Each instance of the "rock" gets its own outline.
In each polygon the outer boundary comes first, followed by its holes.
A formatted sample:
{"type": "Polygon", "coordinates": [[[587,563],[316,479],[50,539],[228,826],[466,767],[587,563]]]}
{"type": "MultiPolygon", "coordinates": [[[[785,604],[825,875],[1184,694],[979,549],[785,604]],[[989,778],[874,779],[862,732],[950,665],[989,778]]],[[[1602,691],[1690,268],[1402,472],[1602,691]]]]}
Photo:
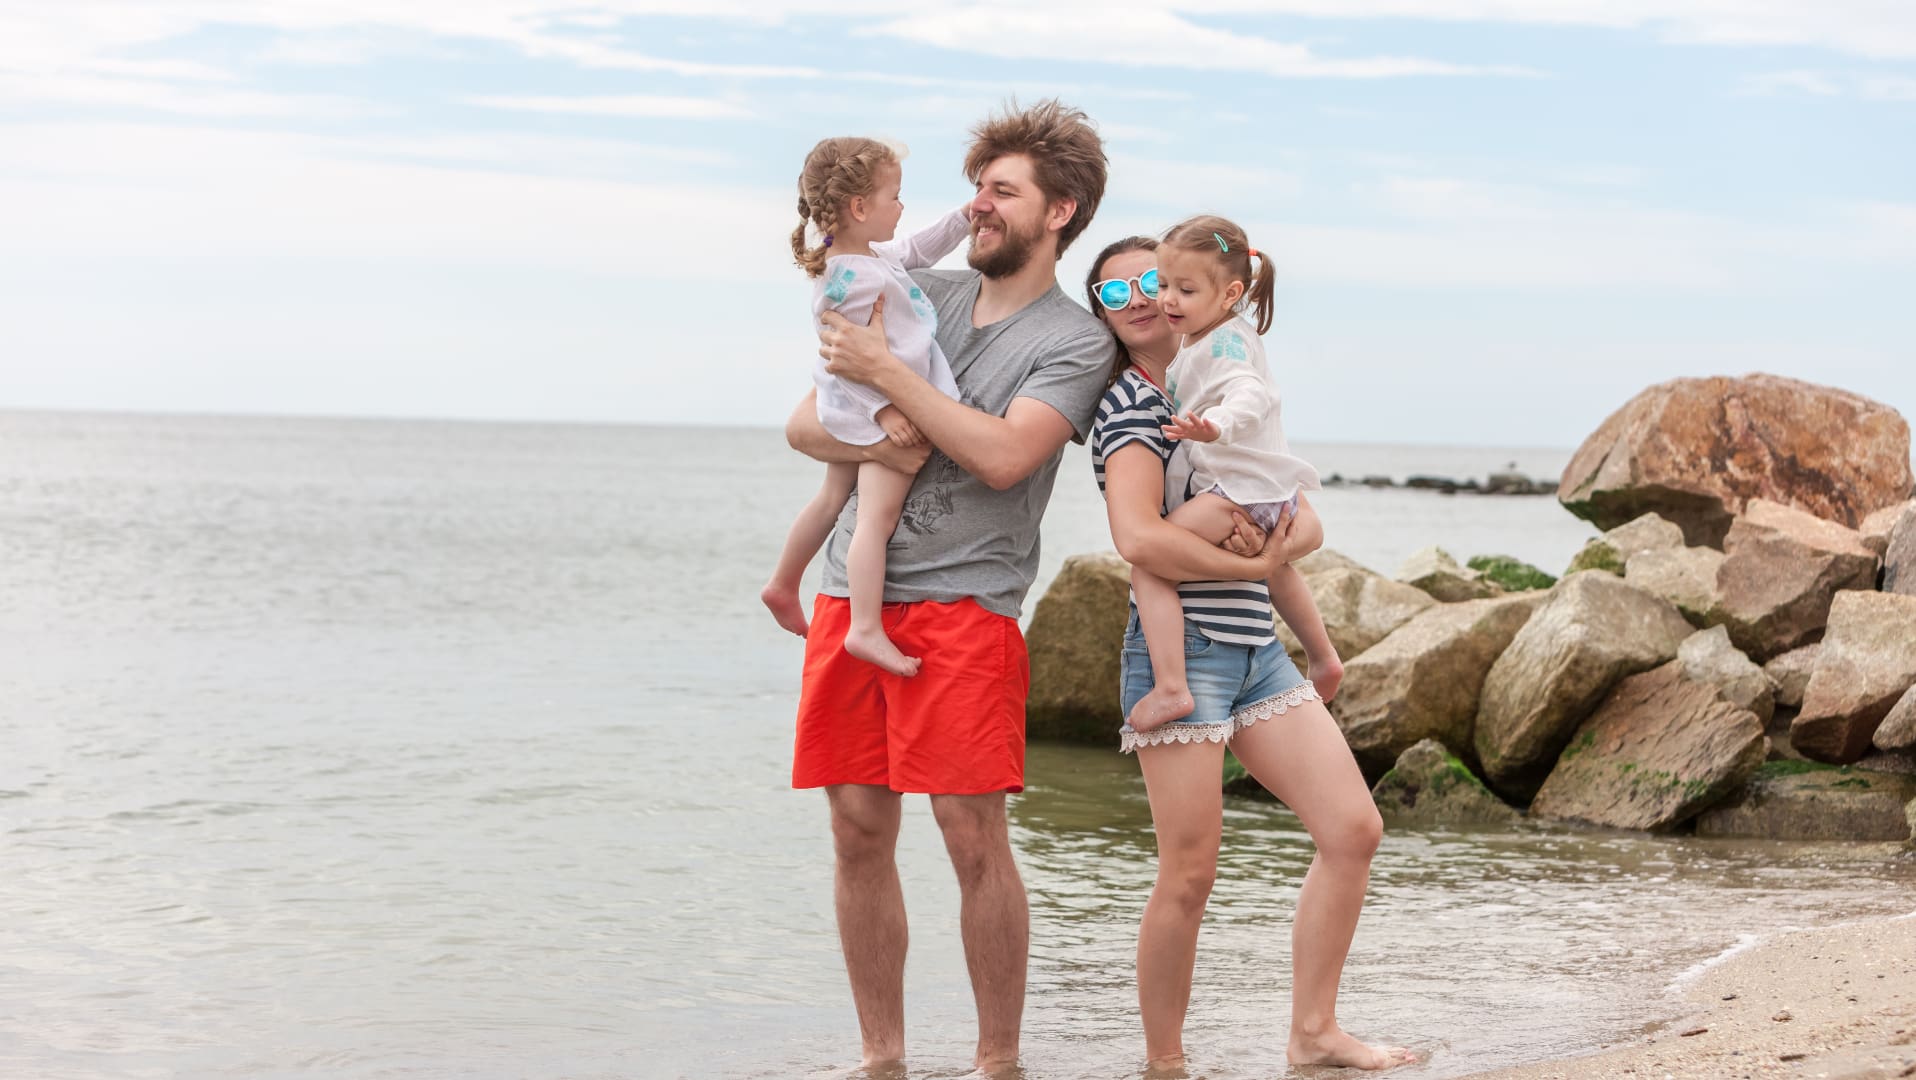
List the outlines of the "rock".
{"type": "Polygon", "coordinates": [[[1760,373],[1744,377],[1682,378],[1647,388],[1604,421],[1584,442],[1564,471],[1558,498],[1573,513],[1607,529],[1653,510],[1679,525],[1690,545],[1716,546],[1752,497],[1770,499],[1853,528],[1874,511],[1911,498],[1909,426],[1894,409],[1850,392],[1760,373]]]}
{"type": "Polygon", "coordinates": [[[1880,557],[1884,554],[1897,524],[1905,515],[1916,514],[1916,498],[1902,503],[1883,508],[1869,515],[1857,528],[1863,542],[1880,557]]]}
{"type": "Polygon", "coordinates": [[[1395,822],[1419,825],[1484,824],[1513,823],[1522,816],[1491,793],[1466,765],[1436,739],[1423,739],[1405,751],[1371,791],[1380,812],[1395,822]]]}
{"type": "Polygon", "coordinates": [[[1487,580],[1504,591],[1516,592],[1548,589],[1556,583],[1557,579],[1534,566],[1506,555],[1477,555],[1467,561],[1468,569],[1479,572],[1487,580]]]}
{"type": "Polygon", "coordinates": [[[1540,483],[1520,472],[1508,470],[1490,473],[1482,489],[1484,494],[1529,495],[1554,493],[1555,481],[1540,483]]]}
{"type": "MultiPolygon", "coordinates": [[[[1349,662],[1420,612],[1438,604],[1429,595],[1414,587],[1390,580],[1342,556],[1333,554],[1330,558],[1300,560],[1295,564],[1307,581],[1331,639],[1341,659],[1349,662]]],[[[1278,619],[1277,635],[1302,671],[1306,667],[1301,644],[1285,624],[1278,619]]]]}
{"type": "Polygon", "coordinates": [[[1032,676],[1026,711],[1026,731],[1029,738],[1108,744],[1122,722],[1118,693],[1119,660],[1128,613],[1129,567],[1115,552],[1069,556],[1036,607],[1026,636],[1032,676]]]}
{"type": "Polygon", "coordinates": [[[1707,811],[1698,818],[1696,829],[1698,836],[1730,836],[1788,840],[1847,841],[1904,841],[1912,834],[1905,807],[1916,795],[1916,778],[1796,762],[1768,762],[1730,803],[1707,811]]]}
{"type": "Polygon", "coordinates": [[[1912,686],[1902,694],[1873,734],[1872,743],[1879,750],[1887,752],[1916,751],[1916,686],[1912,686]]]}
{"type": "Polygon", "coordinates": [[[1397,571],[1396,580],[1421,590],[1441,602],[1449,603],[1488,598],[1499,593],[1497,587],[1484,579],[1477,571],[1460,566],[1450,554],[1440,547],[1431,546],[1420,550],[1410,556],[1397,571]]]}
{"type": "Polygon", "coordinates": [[[1717,573],[1715,602],[1704,618],[1708,625],[1725,625],[1738,648],[1762,661],[1821,638],[1833,596],[1841,590],[1873,588],[1877,559],[1854,531],[1763,500],[1751,500],[1748,516],[1736,519],[1725,536],[1725,559],[1717,573]]]}
{"type": "Polygon", "coordinates": [[[1776,704],[1800,709],[1809,680],[1822,649],[1821,643],[1815,643],[1775,656],[1764,664],[1764,670],[1774,686],[1776,704]]]}
{"type": "Polygon", "coordinates": [[[1791,726],[1791,745],[1807,757],[1824,762],[1853,763],[1869,748],[1874,731],[1916,679],[1916,597],[1860,591],[1839,592],[1831,609],[1828,633],[1805,694],[1803,707],[1791,726]]]}
{"type": "Polygon", "coordinates": [[[1689,819],[1741,786],[1765,760],[1767,746],[1762,722],[1751,712],[1727,702],[1712,682],[1691,680],[1681,659],[1620,681],[1594,715],[1580,727],[1531,805],[1531,817],[1572,821],[1617,828],[1667,830],[1689,819]]]}
{"type": "Polygon", "coordinates": [[[1893,525],[1887,540],[1883,561],[1881,590],[1903,595],[1916,595],[1916,504],[1911,504],[1893,525]]]}
{"type": "Polygon", "coordinates": [[[1573,560],[1565,575],[1585,569],[1603,569],[1622,576],[1629,558],[1643,551],[1682,548],[1684,541],[1682,529],[1654,513],[1647,513],[1613,529],[1588,542],[1573,560]]]}
{"type": "Polygon", "coordinates": [[[1679,647],[1678,659],[1688,680],[1713,684],[1730,704],[1752,712],[1766,727],[1774,714],[1774,687],[1765,671],[1732,645],[1726,629],[1719,626],[1693,634],[1679,647]]]}
{"type": "Polygon", "coordinates": [[[1693,625],[1703,626],[1717,599],[1717,577],[1725,559],[1724,555],[1710,548],[1677,546],[1640,552],[1630,557],[1624,575],[1629,584],[1666,600],[1674,605],[1693,625]]]}
{"type": "Polygon", "coordinates": [[[1531,593],[1502,598],[1436,605],[1416,616],[1346,666],[1344,681],[1330,708],[1367,775],[1377,775],[1417,742],[1434,737],[1451,746],[1470,747],[1481,688],[1493,663],[1544,600],[1545,593],[1531,593]]]}
{"type": "Polygon", "coordinates": [[[1525,798],[1535,792],[1574,733],[1619,680],[1672,660],[1692,629],[1673,606],[1606,573],[1587,570],[1564,579],[1517,634],[1486,676],[1474,733],[1475,748],[1492,788],[1507,796],[1525,798]]]}

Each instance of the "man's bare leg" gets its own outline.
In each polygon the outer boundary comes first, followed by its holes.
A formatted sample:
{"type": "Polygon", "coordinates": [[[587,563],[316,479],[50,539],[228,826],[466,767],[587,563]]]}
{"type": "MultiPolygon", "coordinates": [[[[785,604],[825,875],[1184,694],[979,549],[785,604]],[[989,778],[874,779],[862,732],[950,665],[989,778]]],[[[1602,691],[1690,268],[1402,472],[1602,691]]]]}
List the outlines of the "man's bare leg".
{"type": "Polygon", "coordinates": [[[1003,792],[974,795],[933,795],[931,803],[957,877],[961,895],[961,931],[978,1014],[979,1035],[974,1065],[987,1073],[1012,1068],[1017,1062],[1028,963],[1029,923],[1027,896],[1009,844],[1003,792]]]}
{"type": "Polygon", "coordinates": [[[883,787],[850,784],[828,786],[835,853],[835,905],[840,938],[861,1031],[865,1067],[902,1060],[904,1054],[903,979],[908,937],[906,913],[894,856],[902,806],[899,794],[883,787]]]}

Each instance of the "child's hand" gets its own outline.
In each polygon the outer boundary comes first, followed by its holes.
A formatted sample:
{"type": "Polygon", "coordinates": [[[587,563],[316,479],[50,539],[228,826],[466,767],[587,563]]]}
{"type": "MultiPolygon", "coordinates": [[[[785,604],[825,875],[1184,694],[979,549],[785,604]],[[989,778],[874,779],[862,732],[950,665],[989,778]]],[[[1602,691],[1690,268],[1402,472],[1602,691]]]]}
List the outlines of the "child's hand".
{"type": "Polygon", "coordinates": [[[1220,430],[1216,424],[1192,413],[1187,412],[1162,428],[1167,437],[1173,440],[1186,439],[1208,443],[1216,441],[1220,436],[1220,430]]]}
{"type": "Polygon", "coordinates": [[[895,406],[887,405],[877,413],[875,419],[894,445],[908,449],[923,445],[926,441],[922,434],[895,406]]]}

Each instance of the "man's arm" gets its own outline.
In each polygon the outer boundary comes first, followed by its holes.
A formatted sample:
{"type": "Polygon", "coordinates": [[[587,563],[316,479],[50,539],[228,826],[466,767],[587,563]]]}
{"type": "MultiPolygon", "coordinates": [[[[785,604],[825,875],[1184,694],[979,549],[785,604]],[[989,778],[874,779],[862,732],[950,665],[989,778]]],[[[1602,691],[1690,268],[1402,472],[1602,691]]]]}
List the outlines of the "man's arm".
{"type": "Polygon", "coordinates": [[[899,447],[890,438],[864,447],[843,443],[828,433],[817,417],[816,392],[815,388],[801,401],[788,420],[785,430],[788,445],[802,454],[825,463],[859,463],[874,461],[903,473],[915,474],[929,457],[931,446],[899,447]]]}
{"type": "MultiPolygon", "coordinates": [[[[827,372],[873,387],[897,406],[942,453],[995,490],[1005,490],[1023,480],[1060,449],[1075,431],[1072,422],[1050,405],[1032,398],[1014,398],[1004,417],[993,416],[947,397],[890,353],[884,333],[882,300],[874,309],[870,326],[861,327],[830,311],[821,316],[828,328],[820,334],[827,372]]],[[[819,457],[794,443],[803,452],[819,457]]]]}
{"type": "Polygon", "coordinates": [[[1260,554],[1249,557],[1234,554],[1161,517],[1164,481],[1162,463],[1146,444],[1138,443],[1120,447],[1105,459],[1107,512],[1113,539],[1120,554],[1127,562],[1172,581],[1238,581],[1265,580],[1276,567],[1294,560],[1321,543],[1321,526],[1300,500],[1299,515],[1269,538],[1260,554]]]}

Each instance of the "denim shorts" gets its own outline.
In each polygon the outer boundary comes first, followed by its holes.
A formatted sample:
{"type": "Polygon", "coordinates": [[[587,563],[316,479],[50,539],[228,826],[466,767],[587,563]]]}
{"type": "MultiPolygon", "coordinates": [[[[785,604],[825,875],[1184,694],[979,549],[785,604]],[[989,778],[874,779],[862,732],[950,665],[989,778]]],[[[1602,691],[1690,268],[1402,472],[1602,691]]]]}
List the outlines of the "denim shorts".
{"type": "MultiPolygon", "coordinates": [[[[1211,641],[1187,621],[1184,640],[1186,679],[1196,706],[1191,714],[1140,735],[1126,723],[1120,730],[1122,752],[1170,742],[1226,741],[1244,728],[1319,698],[1314,687],[1298,670],[1279,640],[1256,647],[1211,641]]],[[[1147,645],[1134,607],[1127,625],[1121,657],[1121,709],[1126,717],[1154,685],[1147,645]]]]}

